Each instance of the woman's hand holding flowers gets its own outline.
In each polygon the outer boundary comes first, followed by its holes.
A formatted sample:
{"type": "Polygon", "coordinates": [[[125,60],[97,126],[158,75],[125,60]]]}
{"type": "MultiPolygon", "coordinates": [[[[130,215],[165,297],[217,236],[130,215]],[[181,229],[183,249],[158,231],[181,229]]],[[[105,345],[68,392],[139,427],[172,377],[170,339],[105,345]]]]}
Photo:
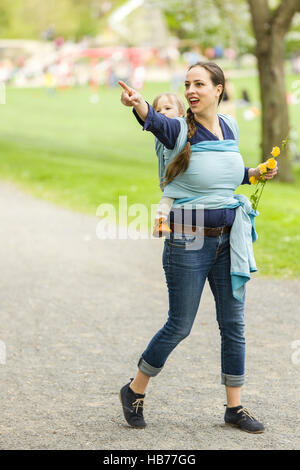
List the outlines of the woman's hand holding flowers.
{"type": "MultiPolygon", "coordinates": [[[[258,186],[253,194],[251,195],[250,200],[252,204],[252,208],[256,211],[263,189],[267,180],[271,179],[278,173],[277,167],[278,167],[276,159],[280,154],[280,147],[273,147],[271,154],[273,156],[266,161],[260,164],[255,168],[250,168],[248,173],[250,183],[258,186]]],[[[283,141],[283,146],[285,146],[287,141],[283,141]]]]}
{"type": "Polygon", "coordinates": [[[249,180],[251,184],[255,184],[259,181],[269,180],[273,178],[278,172],[278,165],[275,159],[280,153],[279,147],[274,147],[271,153],[272,157],[260,164],[255,168],[249,168],[249,180]]]}
{"type": "Polygon", "coordinates": [[[255,182],[253,183],[254,180],[250,180],[250,178],[254,178],[253,177],[257,180],[272,179],[275,177],[278,172],[278,166],[276,161],[275,160],[275,165],[276,165],[273,169],[267,168],[267,162],[269,161],[266,161],[261,164],[255,168],[250,168],[249,171],[249,179],[251,183],[255,185],[255,182]],[[268,171],[264,174],[261,173],[263,172],[268,171]]]}

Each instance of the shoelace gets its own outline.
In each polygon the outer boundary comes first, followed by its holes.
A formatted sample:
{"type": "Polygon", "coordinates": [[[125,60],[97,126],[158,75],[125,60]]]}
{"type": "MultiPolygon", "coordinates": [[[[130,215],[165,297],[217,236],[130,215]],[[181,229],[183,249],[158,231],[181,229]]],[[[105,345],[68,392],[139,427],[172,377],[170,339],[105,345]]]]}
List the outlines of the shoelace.
{"type": "Polygon", "coordinates": [[[237,413],[241,413],[241,412],[249,417],[250,419],[255,420],[254,416],[253,416],[249,410],[245,408],[241,408],[241,409],[237,411],[237,413]]]}
{"type": "Polygon", "coordinates": [[[136,413],[138,413],[138,408],[141,407],[143,411],[144,405],[144,398],[139,398],[135,400],[135,402],[131,403],[133,404],[131,405],[136,407],[136,413]]]}

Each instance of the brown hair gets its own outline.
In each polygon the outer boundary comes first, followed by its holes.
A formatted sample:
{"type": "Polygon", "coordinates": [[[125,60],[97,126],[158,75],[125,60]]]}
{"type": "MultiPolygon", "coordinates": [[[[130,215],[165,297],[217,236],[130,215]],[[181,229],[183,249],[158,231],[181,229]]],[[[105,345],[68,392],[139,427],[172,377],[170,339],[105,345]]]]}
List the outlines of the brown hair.
{"type": "MultiPolygon", "coordinates": [[[[185,172],[189,165],[191,152],[191,146],[190,141],[196,131],[196,123],[194,113],[188,107],[186,120],[188,128],[187,138],[187,142],[184,148],[181,153],[177,155],[167,167],[165,175],[162,179],[162,186],[163,188],[173,180],[177,176],[185,172]]],[[[224,74],[221,68],[216,64],[212,62],[197,62],[188,68],[188,71],[197,66],[201,67],[205,69],[209,72],[212,83],[216,86],[220,84],[222,85],[223,89],[218,101],[219,105],[224,95],[225,83],[225,79],[224,74]]]]}
{"type": "Polygon", "coordinates": [[[176,104],[180,113],[182,113],[185,115],[186,110],[184,101],[181,97],[174,93],[166,92],[164,93],[162,93],[155,97],[155,98],[152,105],[155,111],[156,110],[157,110],[159,100],[162,96],[166,96],[171,103],[172,101],[176,104]]]}

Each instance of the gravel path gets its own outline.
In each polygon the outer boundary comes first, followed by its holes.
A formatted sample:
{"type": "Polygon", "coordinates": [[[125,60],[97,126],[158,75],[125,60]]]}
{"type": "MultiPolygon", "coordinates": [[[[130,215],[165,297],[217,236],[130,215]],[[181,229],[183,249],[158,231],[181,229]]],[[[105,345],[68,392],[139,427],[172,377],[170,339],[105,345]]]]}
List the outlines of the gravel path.
{"type": "Polygon", "coordinates": [[[254,276],[247,286],[246,323],[247,351],[247,379],[242,402],[264,422],[267,431],[261,435],[252,435],[224,425],[224,387],[220,384],[219,337],[212,294],[206,284],[192,333],[170,356],[162,373],[150,381],[145,404],[145,417],[148,425],[145,430],[130,429],[124,421],[118,396],[119,388],[135,374],[137,359],[154,333],[162,326],[167,314],[167,292],[161,262],[162,240],[119,240],[100,241],[96,235],[97,218],[70,212],[24,193],[10,184],[1,182],[0,187],[0,247],[1,275],[0,294],[2,362],[0,366],[1,416],[0,421],[0,449],[131,449],[162,450],[189,449],[300,449],[299,405],[300,387],[300,355],[292,347],[293,341],[300,340],[300,281],[261,279],[254,276]],[[2,345],[6,344],[6,362],[2,345]]]}

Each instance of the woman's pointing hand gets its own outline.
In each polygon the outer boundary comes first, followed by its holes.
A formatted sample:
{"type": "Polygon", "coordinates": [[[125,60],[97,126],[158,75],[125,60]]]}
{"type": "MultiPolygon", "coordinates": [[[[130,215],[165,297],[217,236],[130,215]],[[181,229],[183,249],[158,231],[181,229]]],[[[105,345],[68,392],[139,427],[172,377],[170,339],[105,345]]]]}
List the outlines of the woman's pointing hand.
{"type": "Polygon", "coordinates": [[[142,95],[132,88],[130,88],[127,84],[120,80],[118,83],[123,89],[123,91],[121,97],[121,101],[123,105],[130,107],[134,107],[137,113],[142,120],[145,121],[148,114],[148,105],[143,98],[142,95]]]}
{"type": "Polygon", "coordinates": [[[118,83],[123,89],[123,91],[121,97],[121,101],[123,105],[128,106],[138,106],[142,101],[143,100],[141,95],[132,88],[131,88],[124,82],[120,80],[118,83]]]}

